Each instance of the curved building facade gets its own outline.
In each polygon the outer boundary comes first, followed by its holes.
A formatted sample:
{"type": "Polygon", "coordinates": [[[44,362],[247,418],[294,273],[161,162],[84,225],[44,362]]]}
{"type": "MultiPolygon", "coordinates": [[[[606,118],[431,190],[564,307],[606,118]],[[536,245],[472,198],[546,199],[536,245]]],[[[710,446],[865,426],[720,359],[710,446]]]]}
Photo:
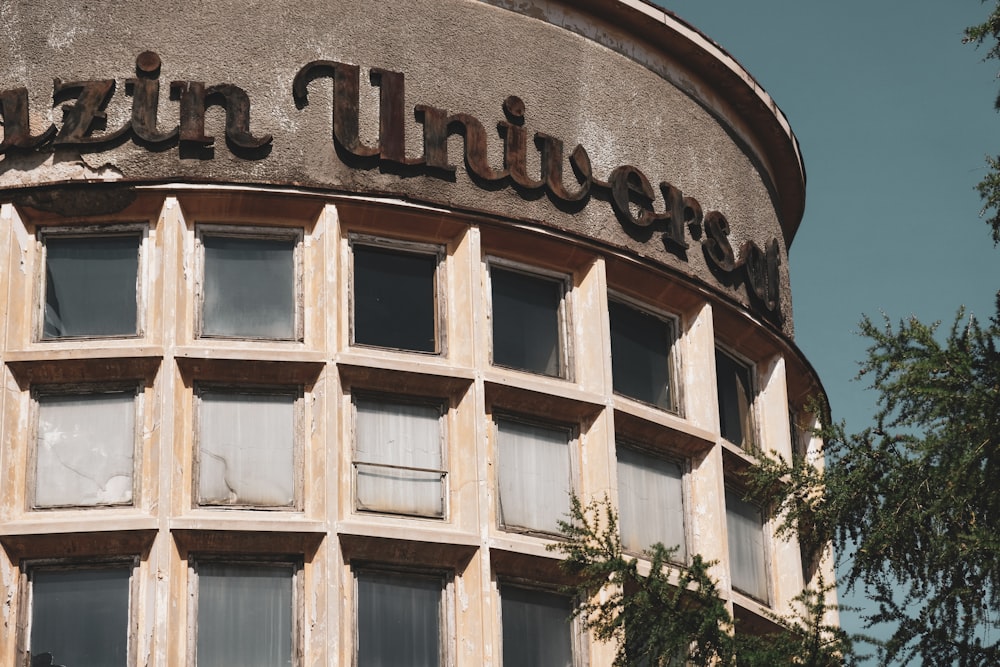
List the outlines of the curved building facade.
{"type": "Polygon", "coordinates": [[[805,176],[797,143],[778,107],[732,57],[678,17],[637,0],[474,0],[104,3],[86,6],[42,0],[4,5],[0,33],[0,276],[0,355],[5,389],[0,396],[0,581],[0,663],[24,665],[610,665],[615,651],[566,620],[571,606],[552,545],[572,496],[609,499],[618,507],[624,546],[638,557],[654,541],[677,546],[677,565],[699,553],[709,560],[742,632],[765,632],[822,564],[804,563],[796,540],[778,540],[764,513],[741,495],[740,474],[761,449],[789,456],[818,451],[805,405],[822,387],[795,344],[787,254],[804,209],[805,176]]]}

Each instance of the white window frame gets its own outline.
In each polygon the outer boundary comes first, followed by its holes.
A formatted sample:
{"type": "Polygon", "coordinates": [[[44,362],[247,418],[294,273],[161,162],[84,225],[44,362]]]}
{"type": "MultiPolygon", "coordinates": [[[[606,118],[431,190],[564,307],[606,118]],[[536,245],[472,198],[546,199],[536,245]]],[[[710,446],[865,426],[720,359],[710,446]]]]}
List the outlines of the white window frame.
{"type": "MultiPolygon", "coordinates": [[[[494,478],[497,528],[505,532],[535,536],[550,539],[563,537],[561,533],[504,523],[501,490],[500,440],[498,420],[511,421],[554,430],[564,430],[567,434],[569,481],[569,493],[579,494],[580,478],[580,467],[577,454],[580,435],[579,425],[548,421],[527,415],[504,411],[497,411],[492,414],[492,428],[494,443],[494,457],[497,463],[494,478]]],[[[569,506],[569,498],[566,505],[569,506]]]]}
{"type": "Polygon", "coordinates": [[[105,508],[138,507],[141,503],[141,477],[144,392],[140,382],[135,381],[105,382],[69,384],[41,384],[32,386],[30,394],[31,398],[27,491],[27,509],[33,512],[63,511],[68,509],[86,511],[105,508]],[[38,481],[38,442],[41,407],[39,398],[54,396],[77,396],[95,394],[129,394],[133,396],[134,426],[132,436],[133,449],[132,454],[132,498],[130,502],[36,507],[36,493],[38,481]]]}
{"type": "Polygon", "coordinates": [[[300,512],[303,508],[304,452],[304,388],[300,385],[273,385],[239,384],[224,382],[196,381],[194,388],[194,402],[191,497],[192,508],[199,509],[226,510],[251,510],[287,512],[300,512]],[[201,398],[204,393],[261,395],[266,396],[280,395],[293,397],[292,467],[294,500],[292,505],[282,506],[257,505],[236,503],[230,504],[199,504],[200,488],[200,462],[202,417],[201,398]]]}
{"type": "Polygon", "coordinates": [[[137,610],[137,601],[139,597],[139,578],[137,572],[140,562],[139,555],[130,554],[121,556],[86,559],[41,558],[22,561],[20,581],[21,592],[19,605],[23,612],[18,626],[17,655],[27,658],[31,649],[30,642],[33,618],[33,574],[39,570],[76,571],[89,569],[96,570],[124,567],[129,568],[127,643],[127,666],[132,667],[136,665],[136,647],[139,629],[137,610]]]}
{"type": "Polygon", "coordinates": [[[373,349],[385,349],[407,353],[446,357],[448,351],[447,330],[447,252],[445,246],[439,244],[411,241],[406,241],[365,234],[351,233],[348,237],[348,299],[349,345],[373,349]],[[425,351],[391,347],[385,347],[356,341],[355,336],[355,259],[354,250],[356,246],[362,246],[397,254],[407,254],[434,258],[435,264],[433,291],[433,306],[435,346],[434,351],[425,351]]]}
{"type": "MultiPolygon", "coordinates": [[[[503,650],[504,645],[503,636],[503,588],[515,588],[549,594],[558,595],[567,599],[571,608],[576,608],[578,600],[571,596],[565,595],[559,587],[516,577],[500,576],[496,581],[497,600],[496,611],[498,634],[497,644],[500,648],[498,666],[503,667],[504,663],[503,650]]],[[[580,615],[566,619],[570,629],[573,667],[589,667],[588,635],[580,615]]]]}
{"type": "Polygon", "coordinates": [[[574,354],[570,332],[573,312],[572,303],[572,290],[573,284],[572,275],[550,270],[500,257],[488,255],[486,259],[487,268],[486,291],[486,298],[488,309],[489,345],[489,362],[491,366],[530,374],[541,377],[574,381],[574,354]],[[494,361],[494,319],[492,273],[494,267],[510,272],[517,273],[533,278],[551,281],[560,286],[561,295],[557,310],[557,333],[559,374],[550,375],[524,368],[504,365],[494,361]]]}
{"type": "Polygon", "coordinates": [[[197,665],[199,581],[198,565],[202,563],[241,566],[255,566],[279,568],[287,568],[290,572],[292,599],[291,619],[292,629],[291,647],[293,667],[301,667],[305,647],[303,634],[304,624],[303,616],[304,586],[303,575],[304,563],[301,555],[292,554],[248,556],[228,554],[194,552],[188,556],[188,578],[187,633],[188,637],[187,658],[187,665],[197,665]]]}
{"type": "Polygon", "coordinates": [[[353,591],[353,605],[351,622],[353,641],[351,663],[352,667],[358,667],[358,651],[360,647],[358,627],[360,596],[359,577],[363,575],[414,579],[417,578],[439,582],[441,586],[441,595],[439,605],[439,631],[440,667],[453,667],[455,663],[454,650],[452,646],[453,639],[456,635],[456,624],[454,607],[455,589],[455,572],[448,570],[400,566],[388,564],[364,562],[352,563],[351,568],[353,591]]]}
{"type": "MultiPolygon", "coordinates": [[[[732,442],[722,434],[722,407],[720,402],[718,409],[720,435],[724,440],[743,452],[751,454],[759,448],[760,438],[760,421],[757,412],[759,391],[757,367],[753,361],[734,351],[730,348],[716,341],[714,350],[729,357],[731,360],[747,369],[750,383],[747,409],[749,423],[746,427],[747,431],[744,435],[744,444],[732,442]]],[[[716,369],[715,382],[718,383],[719,377],[718,369],[716,369]]]]}
{"type": "Polygon", "coordinates": [[[149,224],[145,222],[90,224],[72,226],[46,227],[36,227],[37,264],[34,336],[35,341],[47,343],[66,341],[130,339],[144,338],[145,334],[146,310],[148,301],[146,276],[149,251],[149,224]],[[46,275],[48,256],[46,241],[51,238],[102,238],[105,237],[138,237],[138,258],[135,290],[136,298],[136,311],[135,334],[77,335],[51,337],[46,337],[44,332],[47,291],[46,275]]]}
{"type": "Polygon", "coordinates": [[[448,432],[449,401],[445,398],[416,396],[356,390],[351,393],[351,450],[352,506],[355,513],[368,515],[377,514],[412,517],[440,521],[447,521],[450,515],[450,486],[448,432]],[[363,400],[379,401],[389,403],[406,403],[433,407],[439,409],[439,432],[441,469],[428,469],[388,464],[377,464],[357,460],[357,402],[359,398],[363,400]],[[366,465],[440,474],[442,515],[438,516],[362,508],[358,500],[358,465],[366,465]]]}
{"type": "MultiPolygon", "coordinates": [[[[669,407],[660,407],[637,398],[614,391],[615,395],[651,406],[659,410],[663,410],[683,417],[683,388],[679,380],[683,377],[679,349],[681,320],[678,316],[630,297],[620,292],[609,290],[608,295],[609,302],[615,302],[665,322],[670,328],[670,342],[667,351],[669,394],[669,407]]],[[[609,345],[610,343],[610,316],[609,318],[609,345]]]]}
{"type": "Polygon", "coordinates": [[[288,342],[304,342],[304,294],[303,261],[304,230],[300,227],[259,226],[228,224],[195,223],[195,236],[196,275],[194,319],[195,325],[195,338],[210,340],[242,340],[288,342]],[[208,334],[203,332],[204,323],[205,275],[206,260],[203,241],[205,237],[224,237],[273,241],[291,241],[293,245],[293,332],[290,338],[282,338],[259,336],[208,334]]]}

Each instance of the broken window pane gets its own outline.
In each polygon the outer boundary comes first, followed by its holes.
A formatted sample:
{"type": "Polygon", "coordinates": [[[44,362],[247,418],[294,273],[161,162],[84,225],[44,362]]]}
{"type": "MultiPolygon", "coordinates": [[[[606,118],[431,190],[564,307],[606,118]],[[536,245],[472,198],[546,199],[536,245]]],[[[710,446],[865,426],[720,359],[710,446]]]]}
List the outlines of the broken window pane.
{"type": "Polygon", "coordinates": [[[730,566],[733,587],[760,601],[766,602],[769,600],[764,538],[764,521],[760,508],[742,499],[740,492],[727,488],[725,494],[730,566]]]}
{"type": "Polygon", "coordinates": [[[290,564],[245,564],[202,562],[198,564],[197,663],[198,667],[290,667],[293,663],[293,581],[294,567],[290,564]]]}
{"type": "Polygon", "coordinates": [[[572,605],[569,597],[547,592],[505,585],[501,587],[503,646],[503,667],[573,667],[572,625],[570,620],[572,605]]]}
{"type": "Polygon", "coordinates": [[[200,410],[198,503],[204,505],[243,505],[289,507],[295,504],[295,395],[288,393],[242,393],[217,389],[202,389],[200,397],[200,410]]]}
{"type": "Polygon", "coordinates": [[[489,270],[492,290],[493,342],[493,363],[504,366],[552,376],[563,376],[560,341],[561,337],[560,309],[563,296],[563,284],[559,281],[494,267],[489,270]]]}
{"type": "Polygon", "coordinates": [[[204,269],[202,335],[214,336],[281,339],[287,340],[296,338],[295,309],[296,300],[294,251],[297,241],[289,238],[251,238],[206,235],[202,239],[204,251],[204,269]]]}
{"type": "Polygon", "coordinates": [[[752,372],[749,366],[717,348],[716,354],[717,385],[720,414],[721,436],[735,445],[746,448],[753,444],[753,428],[751,408],[753,394],[752,385],[752,372]]]}
{"type": "Polygon", "coordinates": [[[31,570],[31,610],[29,649],[33,664],[74,666],[97,665],[104,667],[124,667],[128,664],[129,594],[130,566],[123,564],[72,569],[38,568],[31,570]]]}
{"type": "Polygon", "coordinates": [[[617,463],[619,498],[619,524],[623,547],[634,553],[642,553],[652,545],[658,542],[669,548],[675,546],[681,547],[675,557],[682,562],[686,559],[681,465],[631,448],[619,446],[617,450],[617,463]]]}
{"type": "Polygon", "coordinates": [[[358,397],[356,401],[355,454],[357,504],[360,509],[439,517],[444,515],[444,475],[442,468],[441,405],[404,402],[358,397]]]}
{"type": "Polygon", "coordinates": [[[673,339],[672,328],[667,321],[619,302],[609,301],[613,380],[614,391],[629,397],[667,409],[672,407],[671,398],[669,354],[673,339]]]}
{"type": "Polygon", "coordinates": [[[499,455],[499,501],[501,522],[504,527],[553,533],[560,533],[558,521],[567,519],[570,511],[570,495],[572,488],[570,469],[569,431],[565,428],[543,426],[502,418],[496,420],[499,455]]]}
{"type": "Polygon", "coordinates": [[[137,334],[137,290],[140,237],[136,235],[75,237],[49,236],[45,238],[45,304],[43,338],[55,338],[79,336],[123,336],[137,334]]]}
{"type": "Polygon", "coordinates": [[[424,352],[434,352],[438,350],[436,327],[435,280],[437,256],[395,251],[356,244],[353,248],[354,274],[353,306],[354,310],[354,343],[424,352]]]}
{"type": "Polygon", "coordinates": [[[135,390],[128,392],[77,394],[43,394],[36,396],[38,408],[38,427],[35,456],[36,462],[34,497],[34,508],[120,504],[130,504],[133,499],[133,481],[135,438],[135,390]]]}
{"type": "Polygon", "coordinates": [[[392,666],[423,667],[438,667],[441,657],[441,614],[442,582],[439,578],[401,575],[385,573],[360,573],[357,578],[357,667],[385,667],[392,666]]]}

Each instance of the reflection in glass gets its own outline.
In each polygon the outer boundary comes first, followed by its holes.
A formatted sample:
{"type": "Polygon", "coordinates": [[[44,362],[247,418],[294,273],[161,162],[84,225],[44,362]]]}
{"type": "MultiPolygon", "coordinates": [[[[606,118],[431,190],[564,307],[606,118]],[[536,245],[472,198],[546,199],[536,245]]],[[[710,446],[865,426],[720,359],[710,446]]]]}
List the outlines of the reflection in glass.
{"type": "Polygon", "coordinates": [[[615,301],[609,301],[609,308],[612,357],[613,383],[614,392],[667,409],[672,408],[671,399],[669,353],[672,341],[672,332],[669,323],[657,317],[615,301]]]}
{"type": "Polygon", "coordinates": [[[564,428],[541,426],[508,419],[497,419],[499,458],[499,498],[501,522],[505,527],[556,533],[560,532],[558,521],[567,519],[570,509],[571,478],[570,471],[569,430],[564,428]]]}
{"type": "Polygon", "coordinates": [[[494,266],[490,271],[492,291],[493,341],[493,364],[525,370],[551,376],[561,376],[563,372],[560,350],[560,307],[562,299],[562,284],[558,281],[502,269],[494,266]]]}
{"type": "Polygon", "coordinates": [[[435,294],[435,275],[437,260],[436,256],[393,251],[356,244],[353,249],[354,275],[353,308],[354,343],[424,352],[437,352],[435,294]]]}
{"type": "Polygon", "coordinates": [[[439,578],[372,573],[360,573],[357,578],[357,667],[438,667],[441,656],[441,606],[442,584],[439,578]]]}
{"type": "Polygon", "coordinates": [[[503,586],[501,590],[502,605],[501,612],[503,632],[503,667],[572,667],[573,661],[572,650],[571,599],[554,593],[509,586],[503,586]]]}

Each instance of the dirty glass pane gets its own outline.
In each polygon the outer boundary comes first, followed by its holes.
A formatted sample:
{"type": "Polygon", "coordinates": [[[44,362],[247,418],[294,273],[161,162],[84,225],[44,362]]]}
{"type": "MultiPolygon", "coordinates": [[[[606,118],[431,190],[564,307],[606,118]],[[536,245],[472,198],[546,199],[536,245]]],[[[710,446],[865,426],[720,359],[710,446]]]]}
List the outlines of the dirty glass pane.
{"type": "Polygon", "coordinates": [[[293,568],[289,565],[198,563],[197,667],[279,667],[293,665],[293,568]]]}
{"type": "Polygon", "coordinates": [[[295,299],[294,254],[295,241],[291,239],[262,239],[225,236],[205,236],[202,240],[204,251],[204,292],[202,334],[212,336],[283,339],[295,339],[295,299]]]}
{"type": "Polygon", "coordinates": [[[199,447],[199,503],[210,505],[292,506],[295,502],[294,463],[295,395],[288,394],[240,393],[212,390],[201,393],[199,447]]]}
{"type": "Polygon", "coordinates": [[[31,572],[31,620],[29,646],[33,664],[60,665],[66,666],[123,667],[128,663],[129,593],[130,567],[125,565],[74,569],[36,569],[31,572]]]}
{"type": "Polygon", "coordinates": [[[353,305],[354,309],[354,343],[424,352],[437,352],[435,292],[435,275],[437,260],[435,256],[393,251],[359,245],[353,247],[354,271],[353,305]]]}
{"type": "Polygon", "coordinates": [[[503,667],[573,667],[572,647],[571,600],[567,597],[553,593],[509,586],[503,586],[501,590],[503,642],[503,667]]]}
{"type": "Polygon", "coordinates": [[[763,602],[768,602],[767,568],[765,556],[763,517],[758,507],[743,500],[738,493],[728,488],[725,493],[730,565],[733,587],[763,602]]]}
{"type": "Polygon", "coordinates": [[[741,447],[747,447],[753,444],[753,437],[751,416],[752,384],[752,376],[751,369],[728,354],[716,348],[717,389],[720,413],[721,436],[732,443],[741,447]]]}
{"type": "Polygon", "coordinates": [[[672,331],[669,323],[657,317],[615,301],[609,301],[609,308],[614,392],[667,409],[672,408],[670,382],[669,353],[672,342],[672,331]]]}
{"type": "Polygon", "coordinates": [[[442,590],[441,580],[436,578],[368,573],[362,573],[358,575],[357,626],[357,667],[436,667],[440,664],[441,640],[440,614],[442,590]]]}
{"type": "Polygon", "coordinates": [[[683,512],[682,473],[679,464],[624,447],[617,447],[617,463],[619,498],[619,524],[622,542],[626,549],[639,554],[658,542],[667,547],[680,546],[675,558],[682,561],[686,558],[683,512]]]}
{"type": "Polygon", "coordinates": [[[46,237],[44,339],[77,336],[108,336],[135,335],[137,331],[137,288],[140,239],[138,235],[104,237],[46,237]]]}
{"type": "Polygon", "coordinates": [[[131,503],[133,498],[133,463],[135,436],[135,394],[131,392],[49,395],[38,395],[38,430],[36,442],[36,459],[34,507],[81,506],[131,503]]]}
{"type": "Polygon", "coordinates": [[[501,522],[505,527],[559,533],[558,520],[567,520],[570,509],[571,478],[570,469],[569,430],[562,428],[547,427],[506,419],[497,419],[499,458],[499,499],[501,522]]]}
{"type": "Polygon", "coordinates": [[[499,365],[552,376],[563,375],[560,358],[560,306],[562,298],[562,284],[558,281],[502,269],[494,266],[490,271],[492,290],[493,344],[493,363],[499,365]]]}
{"type": "Polygon", "coordinates": [[[380,399],[358,398],[356,402],[355,446],[357,506],[362,509],[439,517],[444,515],[443,498],[443,475],[438,471],[442,468],[441,441],[441,405],[395,402],[380,399]]]}

